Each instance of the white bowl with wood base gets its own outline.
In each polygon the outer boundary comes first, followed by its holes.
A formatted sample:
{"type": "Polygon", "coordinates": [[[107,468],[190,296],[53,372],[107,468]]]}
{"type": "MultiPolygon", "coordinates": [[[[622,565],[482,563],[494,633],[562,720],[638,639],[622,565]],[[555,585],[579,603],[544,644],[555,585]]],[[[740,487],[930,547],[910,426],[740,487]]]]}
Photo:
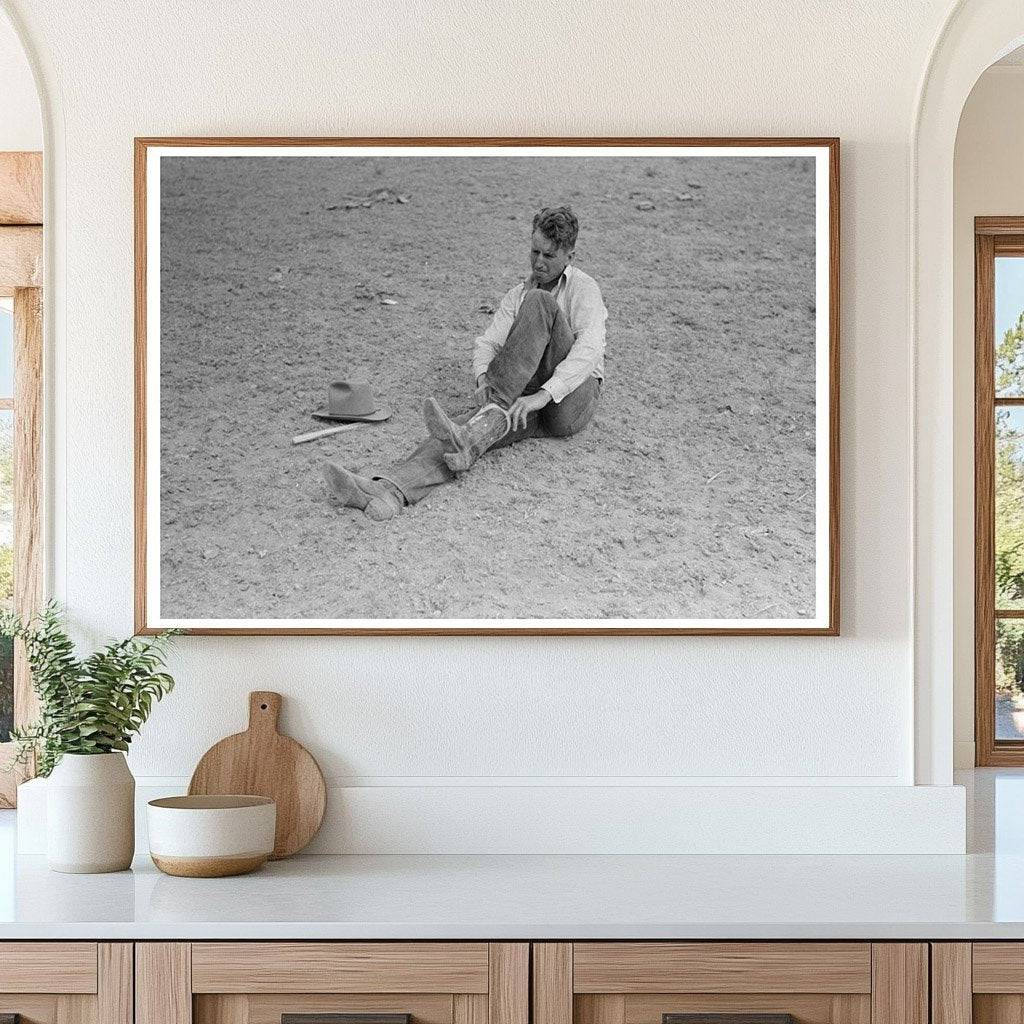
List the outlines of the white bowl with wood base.
{"type": "Polygon", "coordinates": [[[167,874],[186,877],[221,877],[248,873],[263,865],[275,848],[276,804],[272,799],[257,796],[217,794],[161,798],[149,802],[147,809],[150,852],[154,865],[167,874]]]}

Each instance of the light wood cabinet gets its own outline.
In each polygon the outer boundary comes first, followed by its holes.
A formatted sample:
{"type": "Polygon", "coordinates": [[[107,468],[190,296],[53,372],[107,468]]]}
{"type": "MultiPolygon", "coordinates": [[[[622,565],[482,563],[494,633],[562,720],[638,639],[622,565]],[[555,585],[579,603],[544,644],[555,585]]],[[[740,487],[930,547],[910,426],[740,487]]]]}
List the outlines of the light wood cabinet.
{"type": "Polygon", "coordinates": [[[136,1024],[281,1024],[283,1016],[338,1014],[408,1015],[412,1024],[529,1024],[529,947],[528,943],[440,942],[352,943],[330,942],[205,942],[201,943],[139,943],[136,947],[136,1024]]]}
{"type": "Polygon", "coordinates": [[[133,947],[130,943],[60,942],[0,942],[0,1017],[10,1016],[20,1020],[21,1024],[133,1024],[133,947]]]}
{"type": "Polygon", "coordinates": [[[928,1024],[928,949],[925,943],[646,942],[538,943],[533,946],[533,1024],[671,1024],[671,1015],[702,1014],[742,1015],[743,1024],[755,1024],[758,1016],[791,1014],[798,1024],[928,1024]]]}
{"type": "Polygon", "coordinates": [[[973,943],[932,943],[932,983],[931,992],[933,1024],[1008,1024],[1024,1020],[1024,942],[977,942],[973,943]]]}
{"type": "Polygon", "coordinates": [[[717,1024],[1019,1024],[1024,1018],[1024,943],[730,942],[228,942],[0,942],[0,1016],[18,1014],[22,1024],[311,1024],[324,1015],[353,1015],[330,1024],[699,1024],[687,1015],[727,1014],[717,1024]]]}

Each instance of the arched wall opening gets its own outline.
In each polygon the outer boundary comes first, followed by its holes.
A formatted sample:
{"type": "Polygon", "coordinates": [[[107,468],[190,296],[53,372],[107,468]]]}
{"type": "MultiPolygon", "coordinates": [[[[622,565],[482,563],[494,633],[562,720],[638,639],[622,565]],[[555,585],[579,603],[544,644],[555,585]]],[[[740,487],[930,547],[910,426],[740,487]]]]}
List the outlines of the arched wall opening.
{"type": "MultiPolygon", "coordinates": [[[[1023,215],[1020,168],[1024,165],[1024,48],[1019,48],[989,67],[978,79],[965,105],[957,134],[954,164],[954,379],[953,410],[954,440],[954,769],[968,769],[989,756],[975,745],[975,577],[982,567],[976,563],[975,487],[975,218],[1023,215]]],[[[997,646],[995,713],[997,739],[1024,739],[1023,720],[1011,681],[1018,671],[1011,656],[1011,637],[1020,634],[1020,624],[1001,618],[999,626],[1005,641],[997,646]]],[[[1007,461],[996,459],[1001,466],[996,537],[1012,536],[1017,517],[1024,509],[1005,489],[1014,486],[1008,467],[1017,463],[1014,440],[1019,413],[1004,406],[1000,412],[999,447],[1007,461]]],[[[995,340],[999,341],[1024,306],[1018,282],[1024,267],[1024,259],[997,262],[995,340]]],[[[978,695],[983,708],[992,714],[992,697],[978,695]]],[[[1006,594],[1015,584],[1008,576],[1000,589],[1006,594]]],[[[1013,573],[1013,559],[1002,559],[1006,572],[1013,573]]]]}
{"type": "Polygon", "coordinates": [[[910,314],[915,386],[914,421],[914,586],[915,780],[920,784],[950,784],[954,762],[954,683],[957,650],[964,637],[954,638],[960,565],[954,563],[955,521],[958,506],[953,473],[955,448],[954,399],[955,332],[954,327],[954,152],[961,113],[977,80],[997,59],[1024,43],[1024,9],[1017,0],[961,0],[949,15],[938,38],[922,82],[911,141],[911,179],[913,191],[909,229],[914,260],[910,314]]]}

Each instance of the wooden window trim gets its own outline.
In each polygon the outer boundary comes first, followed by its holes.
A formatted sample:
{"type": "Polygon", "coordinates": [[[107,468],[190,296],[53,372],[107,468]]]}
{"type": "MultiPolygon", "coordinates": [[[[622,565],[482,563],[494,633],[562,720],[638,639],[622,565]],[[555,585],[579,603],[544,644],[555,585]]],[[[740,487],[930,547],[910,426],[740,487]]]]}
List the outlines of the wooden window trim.
{"type": "Polygon", "coordinates": [[[995,257],[1009,255],[1024,257],[1024,217],[977,217],[975,222],[975,762],[978,767],[1024,766],[1024,741],[995,739],[995,632],[997,619],[1024,619],[1024,609],[997,611],[995,607],[995,407],[1024,406],[1024,398],[996,399],[994,372],[995,329],[994,312],[995,288],[995,257]]]}
{"type": "MultiPolygon", "coordinates": [[[[43,359],[42,306],[42,155],[38,153],[0,153],[0,295],[14,297],[14,396],[0,396],[0,409],[14,409],[14,608],[24,618],[38,612],[42,602],[42,383],[43,359]]],[[[24,653],[19,643],[14,655],[14,724],[24,725],[36,718],[37,706],[24,653]]],[[[31,767],[10,769],[15,745],[0,742],[0,807],[15,807],[17,785],[32,774],[31,767]]]]}

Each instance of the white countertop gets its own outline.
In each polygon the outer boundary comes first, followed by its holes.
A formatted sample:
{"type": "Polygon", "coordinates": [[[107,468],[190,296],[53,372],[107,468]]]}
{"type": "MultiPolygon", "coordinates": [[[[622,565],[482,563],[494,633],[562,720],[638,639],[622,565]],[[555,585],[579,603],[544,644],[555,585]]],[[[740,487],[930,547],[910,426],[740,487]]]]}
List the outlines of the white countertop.
{"type": "Polygon", "coordinates": [[[187,939],[725,939],[846,938],[909,939],[1024,938],[1024,856],[973,855],[872,857],[666,856],[405,856],[302,857],[271,864],[253,875],[231,879],[189,880],[165,876],[141,860],[132,872],[84,877],[49,872],[42,857],[22,857],[0,885],[0,938],[187,939]]]}
{"type": "Polygon", "coordinates": [[[147,858],[137,857],[133,871],[104,875],[61,875],[49,871],[42,856],[15,857],[13,812],[0,812],[0,939],[466,939],[1024,939],[1024,771],[969,772],[970,854],[957,856],[310,856],[273,863],[253,875],[226,879],[188,880],[161,875],[147,858]]]}

